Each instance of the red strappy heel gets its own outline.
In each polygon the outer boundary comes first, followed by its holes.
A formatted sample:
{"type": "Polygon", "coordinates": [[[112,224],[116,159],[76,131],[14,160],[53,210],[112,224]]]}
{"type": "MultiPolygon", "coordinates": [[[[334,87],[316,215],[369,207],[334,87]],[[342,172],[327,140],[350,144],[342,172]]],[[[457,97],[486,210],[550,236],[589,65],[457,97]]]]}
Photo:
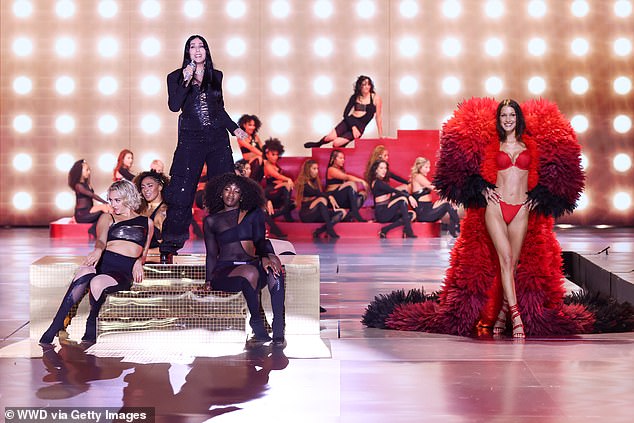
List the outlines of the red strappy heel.
{"type": "Polygon", "coordinates": [[[525,338],[524,326],[521,320],[519,309],[517,303],[509,307],[509,311],[511,312],[511,318],[513,322],[513,338],[525,338]],[[517,324],[514,323],[517,318],[520,322],[517,324]]]}
{"type": "Polygon", "coordinates": [[[502,306],[498,314],[497,319],[494,325],[493,330],[493,335],[499,335],[504,332],[506,328],[507,318],[509,311],[508,303],[506,299],[502,302],[502,306]]]}

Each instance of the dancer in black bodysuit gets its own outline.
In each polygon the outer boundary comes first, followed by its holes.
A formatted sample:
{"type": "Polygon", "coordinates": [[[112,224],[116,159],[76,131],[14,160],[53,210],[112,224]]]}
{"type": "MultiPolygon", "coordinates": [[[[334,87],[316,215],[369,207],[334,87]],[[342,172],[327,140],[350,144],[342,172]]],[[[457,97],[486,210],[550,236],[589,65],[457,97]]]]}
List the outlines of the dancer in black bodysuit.
{"type": "Polygon", "coordinates": [[[114,213],[103,213],[97,224],[98,236],[94,250],[88,255],[82,265],[77,271],[50,326],[40,339],[40,343],[50,344],[59,331],[63,329],[64,320],[73,306],[79,301],[88,287],[90,288],[90,298],[91,308],[86,324],[86,329],[82,340],[88,342],[96,342],[96,320],[107,294],[129,289],[133,282],[140,282],[143,277],[143,266],[149,246],[153,225],[149,219],[134,212],[139,206],[141,201],[140,196],[135,186],[127,180],[121,180],[112,184],[107,192],[114,213]]]}
{"type": "Polygon", "coordinates": [[[284,309],[285,287],[281,264],[270,243],[265,237],[264,213],[262,209],[265,201],[261,188],[252,180],[231,173],[218,176],[208,182],[205,192],[205,200],[209,214],[203,222],[206,251],[206,285],[210,288],[231,292],[243,292],[250,314],[250,325],[254,333],[253,342],[266,342],[271,340],[266,330],[260,312],[259,291],[268,285],[273,313],[273,346],[285,346],[284,331],[285,326],[284,309]]]}
{"type": "Polygon", "coordinates": [[[164,198],[168,205],[167,217],[163,229],[163,241],[160,247],[161,253],[161,262],[171,262],[172,256],[176,254],[188,238],[192,214],[192,206],[198,182],[204,162],[206,164],[209,177],[228,172],[233,172],[233,161],[227,130],[242,139],[248,137],[229,116],[225,110],[222,92],[222,72],[214,68],[207,41],[199,35],[193,35],[186,41],[181,67],[168,75],[167,80],[169,109],[174,112],[180,112],[178,127],[178,142],[170,171],[171,181],[164,198]]]}
{"type": "Polygon", "coordinates": [[[108,208],[107,201],[101,198],[99,195],[95,194],[90,181],[91,170],[89,164],[82,159],[75,162],[69,171],[68,178],[68,186],[75,192],[76,200],[74,215],[75,221],[79,223],[93,223],[88,231],[91,235],[96,236],[96,227],[98,219],[104,212],[108,212],[108,208]],[[104,204],[94,205],[93,200],[104,204]]]}
{"type": "Polygon", "coordinates": [[[375,215],[377,222],[394,222],[383,227],[379,233],[379,238],[386,238],[387,233],[391,230],[399,226],[404,226],[403,235],[404,238],[417,238],[412,230],[411,221],[414,216],[414,212],[408,212],[408,202],[414,207],[417,205],[415,199],[404,192],[391,187],[387,181],[388,177],[389,167],[387,162],[383,160],[377,160],[370,168],[369,174],[370,176],[369,182],[374,196],[375,210],[375,215]]]}
{"type": "MultiPolygon", "coordinates": [[[[152,221],[154,225],[154,229],[151,240],[150,249],[158,249],[162,238],[162,229],[167,211],[167,205],[163,198],[163,193],[169,182],[169,178],[165,175],[151,170],[143,172],[137,176],[134,180],[135,185],[142,196],[142,201],[140,209],[138,210],[139,214],[149,217],[152,221]]],[[[157,254],[154,250],[153,254],[157,254]]]]}
{"type": "Polygon", "coordinates": [[[304,148],[317,148],[328,143],[333,142],[334,147],[344,147],[353,140],[362,136],[366,127],[375,115],[379,138],[383,138],[382,115],[382,101],[379,95],[374,91],[374,84],[369,76],[361,75],[356,80],[353,94],[350,98],[343,112],[343,120],[328,134],[315,142],[305,142],[304,148]]]}
{"type": "Polygon", "coordinates": [[[265,159],[264,166],[264,173],[266,186],[265,189],[265,196],[273,205],[277,210],[270,216],[273,218],[280,216],[284,216],[285,220],[289,222],[294,222],[291,212],[294,206],[291,201],[291,191],[294,187],[293,179],[283,174],[283,170],[278,164],[280,157],[284,152],[284,148],[280,140],[276,138],[270,138],[265,142],[264,149],[264,155],[265,159]]]}
{"type": "Polygon", "coordinates": [[[366,191],[358,192],[358,183],[362,184],[365,189],[369,188],[366,181],[348,173],[344,170],[345,157],[343,151],[334,149],[331,153],[328,164],[326,179],[326,192],[334,197],[340,208],[349,210],[348,217],[361,222],[366,222],[359,213],[359,208],[362,207],[366,197],[366,191]]]}

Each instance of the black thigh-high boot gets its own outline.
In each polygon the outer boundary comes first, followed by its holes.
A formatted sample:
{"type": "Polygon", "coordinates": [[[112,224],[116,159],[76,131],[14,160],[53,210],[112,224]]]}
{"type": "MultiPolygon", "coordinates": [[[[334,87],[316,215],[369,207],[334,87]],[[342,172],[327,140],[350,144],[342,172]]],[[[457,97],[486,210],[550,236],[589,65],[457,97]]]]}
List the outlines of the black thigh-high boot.
{"type": "Polygon", "coordinates": [[[73,306],[80,300],[91,280],[95,275],[95,273],[88,273],[72,281],[68,289],[63,298],[59,308],[50,326],[42,336],[39,343],[50,344],[59,331],[64,328],[64,320],[71,310],[73,306]]]}
{"type": "Polygon", "coordinates": [[[350,205],[350,216],[359,222],[366,222],[366,220],[362,218],[359,212],[359,208],[357,200],[360,195],[357,194],[352,187],[349,186],[344,189],[350,205]]]}
{"type": "Polygon", "coordinates": [[[411,222],[411,217],[408,211],[408,208],[405,202],[401,201],[398,203],[399,209],[399,213],[403,222],[404,227],[403,232],[406,237],[410,238],[414,238],[417,236],[413,232],[411,222]]]}
{"type": "Polygon", "coordinates": [[[254,340],[262,342],[267,342],[271,340],[265,328],[263,320],[260,313],[260,307],[259,290],[252,287],[248,280],[242,277],[233,276],[240,279],[241,289],[248,307],[250,315],[250,319],[249,323],[254,333],[254,340]]]}
{"type": "Polygon", "coordinates": [[[325,231],[331,238],[336,239],[341,237],[334,231],[334,223],[341,221],[341,213],[339,213],[338,219],[334,219],[334,216],[331,216],[330,212],[326,205],[322,203],[318,203],[316,206],[317,210],[319,213],[321,218],[325,223],[320,230],[321,232],[325,231]]]}
{"type": "Polygon", "coordinates": [[[272,272],[268,274],[268,287],[270,295],[273,314],[273,320],[272,324],[273,332],[273,345],[278,346],[283,345],[285,340],[284,336],[285,324],[285,278],[283,273],[278,276],[274,275],[272,272]]]}

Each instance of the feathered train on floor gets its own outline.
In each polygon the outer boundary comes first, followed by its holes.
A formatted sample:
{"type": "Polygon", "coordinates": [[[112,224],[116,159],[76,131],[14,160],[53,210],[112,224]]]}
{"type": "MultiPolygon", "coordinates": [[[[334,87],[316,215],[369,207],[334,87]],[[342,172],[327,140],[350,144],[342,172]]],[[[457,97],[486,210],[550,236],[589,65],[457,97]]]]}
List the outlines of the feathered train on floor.
{"type": "MultiPolygon", "coordinates": [[[[490,98],[473,98],[460,104],[451,119],[442,128],[440,157],[433,183],[444,198],[465,206],[467,212],[461,224],[461,233],[451,252],[450,262],[441,291],[430,296],[418,290],[395,292],[377,297],[367,308],[362,321],[366,326],[471,336],[492,327],[502,301],[498,259],[484,223],[486,201],[481,193],[484,188],[495,186],[497,171],[495,157],[500,147],[495,127],[498,102],[490,98]]],[[[515,274],[515,281],[519,307],[527,336],[541,336],[631,330],[634,325],[630,304],[620,305],[588,294],[565,297],[561,250],[553,232],[554,218],[573,210],[584,185],[584,176],[580,164],[580,147],[570,124],[555,104],[539,98],[520,105],[525,117],[527,130],[523,139],[531,158],[528,177],[529,197],[537,205],[530,214],[528,228],[515,274]],[[612,322],[596,319],[607,315],[612,322]]]]}

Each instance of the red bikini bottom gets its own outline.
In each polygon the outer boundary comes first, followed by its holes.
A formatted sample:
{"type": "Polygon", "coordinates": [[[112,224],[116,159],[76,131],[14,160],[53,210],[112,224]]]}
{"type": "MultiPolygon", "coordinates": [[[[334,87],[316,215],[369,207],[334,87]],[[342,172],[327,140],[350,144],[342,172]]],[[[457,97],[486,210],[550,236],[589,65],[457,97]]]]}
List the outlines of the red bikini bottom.
{"type": "Polygon", "coordinates": [[[504,202],[500,200],[499,202],[500,208],[502,212],[503,218],[507,225],[511,223],[519,211],[523,204],[509,204],[504,202]]]}

